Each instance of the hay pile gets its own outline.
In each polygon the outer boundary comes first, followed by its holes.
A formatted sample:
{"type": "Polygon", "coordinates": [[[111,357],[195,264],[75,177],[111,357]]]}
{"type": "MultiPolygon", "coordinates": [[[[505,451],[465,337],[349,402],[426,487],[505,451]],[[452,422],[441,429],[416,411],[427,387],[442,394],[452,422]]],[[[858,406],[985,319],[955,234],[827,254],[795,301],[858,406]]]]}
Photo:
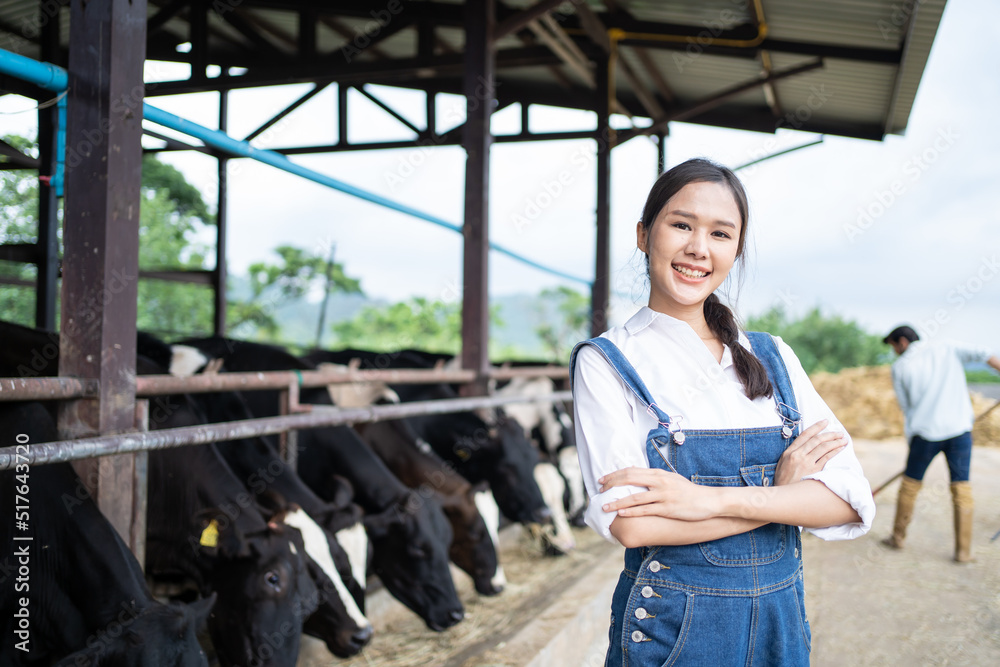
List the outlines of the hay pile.
{"type": "MultiPolygon", "coordinates": [[[[895,398],[889,366],[848,368],[835,374],[827,373],[817,373],[811,377],[814,386],[853,438],[879,440],[903,436],[903,417],[895,398]]],[[[978,446],[1000,447],[1000,407],[975,423],[973,434],[974,443],[978,446]]],[[[975,416],[980,416],[997,402],[974,392],[971,397],[975,416]]]]}
{"type": "Polygon", "coordinates": [[[847,368],[835,374],[818,372],[810,378],[815,388],[844,426],[853,439],[883,439],[903,436],[903,416],[896,401],[889,366],[847,368]]]}

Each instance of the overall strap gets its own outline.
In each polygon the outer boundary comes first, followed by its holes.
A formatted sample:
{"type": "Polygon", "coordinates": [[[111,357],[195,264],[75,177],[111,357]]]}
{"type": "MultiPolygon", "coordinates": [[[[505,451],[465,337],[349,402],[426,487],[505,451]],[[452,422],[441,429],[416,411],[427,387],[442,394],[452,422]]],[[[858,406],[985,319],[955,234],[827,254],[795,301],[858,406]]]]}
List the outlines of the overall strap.
{"type": "Polygon", "coordinates": [[[774,398],[779,412],[786,422],[798,422],[801,418],[789,375],[783,359],[772,336],[764,332],[750,332],[745,332],[753,348],[753,352],[763,365],[774,390],[774,398]]]}
{"type": "Polygon", "coordinates": [[[577,343],[570,357],[570,374],[571,384],[575,374],[575,365],[578,353],[583,346],[592,345],[603,355],[625,384],[646,408],[648,413],[655,417],[662,426],[667,426],[671,423],[669,416],[655,404],[651,395],[638,373],[615,344],[606,338],[598,337],[577,343]]]}

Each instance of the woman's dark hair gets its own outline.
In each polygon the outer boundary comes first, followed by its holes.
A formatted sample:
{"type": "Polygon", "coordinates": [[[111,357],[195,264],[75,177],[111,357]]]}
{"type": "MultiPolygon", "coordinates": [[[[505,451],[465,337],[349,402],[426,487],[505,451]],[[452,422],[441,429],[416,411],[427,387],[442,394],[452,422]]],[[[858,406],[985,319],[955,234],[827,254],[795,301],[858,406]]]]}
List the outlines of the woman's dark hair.
{"type": "MultiPolygon", "coordinates": [[[[642,212],[641,224],[648,238],[656,218],[670,199],[688,184],[701,182],[720,183],[726,185],[732,194],[740,214],[741,222],[736,256],[742,267],[745,263],[744,248],[749,216],[747,196],[742,184],[731,170],[706,159],[696,158],[679,164],[661,175],[651,189],[642,212]]],[[[749,399],[773,396],[773,389],[762,363],[738,342],[739,329],[732,312],[713,292],[704,303],[704,313],[708,326],[718,339],[729,347],[733,356],[734,367],[749,399]]],[[[649,268],[648,253],[646,259],[647,275],[649,268]]]]}

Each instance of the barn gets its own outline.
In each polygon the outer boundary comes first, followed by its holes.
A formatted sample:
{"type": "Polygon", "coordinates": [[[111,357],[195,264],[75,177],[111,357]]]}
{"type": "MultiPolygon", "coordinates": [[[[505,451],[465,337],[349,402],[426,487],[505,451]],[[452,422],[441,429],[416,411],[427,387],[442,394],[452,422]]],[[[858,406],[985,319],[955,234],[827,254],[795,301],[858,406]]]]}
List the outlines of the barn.
{"type": "MultiPolygon", "coordinates": [[[[944,1],[809,4],[785,0],[724,0],[648,3],[631,0],[481,0],[477,2],[434,0],[133,0],[25,0],[0,4],[0,91],[38,101],[38,158],[2,143],[3,169],[38,171],[38,242],[0,244],[0,259],[37,266],[35,330],[5,339],[0,401],[17,411],[28,402],[49,402],[56,431],[28,437],[16,421],[0,446],[0,471],[71,462],[86,491],[140,564],[147,562],[151,454],[179,447],[274,436],[283,461],[294,471],[305,431],[460,413],[510,404],[546,405],[569,401],[566,367],[496,368],[488,357],[490,258],[495,252],[538,267],[537,259],[490,241],[489,197],[503,195],[489,177],[492,144],[586,139],[595,145],[592,280],[590,330],[594,336],[607,329],[610,294],[611,157],[615,148],[637,140],[657,145],[659,173],[667,162],[671,121],[775,134],[782,128],[876,141],[904,132],[945,5],[944,1]],[[191,282],[213,287],[215,336],[226,336],[227,237],[240,229],[227,214],[227,161],[255,160],[340,192],[462,235],[462,349],[455,366],[421,362],[332,368],[288,363],[237,369],[241,363],[232,349],[225,373],[170,377],[170,357],[152,374],[137,367],[137,354],[146,355],[135,324],[138,279],[191,282]],[[218,161],[216,263],[211,271],[143,273],[138,265],[141,160],[143,152],[198,151],[218,161]],[[352,185],[348,175],[322,173],[294,161],[300,155],[460,145],[466,152],[463,218],[459,223],[352,185]],[[274,395],[273,413],[216,417],[211,424],[172,423],[168,428],[150,426],[162,397],[227,391],[274,395]],[[324,91],[337,90],[338,139],[335,143],[261,150],[249,143],[324,91]],[[394,404],[322,407],[305,397],[320,387],[374,382],[402,385],[461,385],[458,392],[394,404]],[[309,83],[311,89],[244,137],[227,134],[232,90],[309,83]],[[414,135],[406,140],[350,141],[347,127],[354,117],[349,91],[362,94],[414,135]],[[535,104],[594,112],[597,124],[583,131],[532,131],[529,114],[535,104]],[[159,109],[157,97],[214,94],[218,123],[207,127],[159,109]],[[369,86],[395,86],[425,94],[427,122],[417,125],[369,86]],[[491,384],[516,378],[553,379],[560,390],[546,394],[491,393],[491,384]],[[462,123],[441,132],[435,99],[448,93],[466,97],[466,114],[462,123]],[[144,82],[144,64],[151,61],[187,64],[189,78],[144,82]],[[522,112],[521,132],[494,136],[489,128],[492,115],[517,105],[522,112]],[[144,148],[143,135],[160,141],[144,148]]],[[[372,634],[343,598],[349,632],[334,654],[357,653],[372,634]]],[[[309,541],[283,535],[276,549],[310,551],[309,541]]],[[[214,519],[204,524],[202,547],[219,550],[214,519]]],[[[294,507],[271,507],[270,519],[296,516],[294,507]]],[[[86,646],[51,646],[53,660],[86,646]]],[[[172,610],[187,622],[206,610],[172,610]]],[[[178,665],[200,660],[176,647],[178,665]]],[[[368,513],[387,507],[372,496],[368,513]]],[[[225,357],[201,347],[206,359],[225,357]]],[[[16,411],[11,419],[35,419],[16,411]]]]}

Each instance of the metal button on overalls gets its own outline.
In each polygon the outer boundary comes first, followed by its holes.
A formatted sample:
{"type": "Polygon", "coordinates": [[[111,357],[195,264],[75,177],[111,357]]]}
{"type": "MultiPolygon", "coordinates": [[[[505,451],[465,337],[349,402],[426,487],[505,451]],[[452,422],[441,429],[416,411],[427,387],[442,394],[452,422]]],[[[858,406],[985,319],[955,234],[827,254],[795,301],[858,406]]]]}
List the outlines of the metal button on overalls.
{"type": "Polygon", "coordinates": [[[648,614],[644,608],[640,607],[635,610],[634,614],[637,618],[641,620],[647,618],[648,614]]]}
{"type": "Polygon", "coordinates": [[[653,589],[649,586],[644,586],[641,591],[641,595],[645,598],[650,598],[653,594],[653,589]]]}
{"type": "Polygon", "coordinates": [[[654,573],[659,572],[662,566],[659,562],[654,560],[649,565],[649,570],[654,573]]]}
{"type": "Polygon", "coordinates": [[[641,631],[637,630],[632,632],[631,636],[632,642],[641,642],[646,639],[645,635],[641,631]]]}

